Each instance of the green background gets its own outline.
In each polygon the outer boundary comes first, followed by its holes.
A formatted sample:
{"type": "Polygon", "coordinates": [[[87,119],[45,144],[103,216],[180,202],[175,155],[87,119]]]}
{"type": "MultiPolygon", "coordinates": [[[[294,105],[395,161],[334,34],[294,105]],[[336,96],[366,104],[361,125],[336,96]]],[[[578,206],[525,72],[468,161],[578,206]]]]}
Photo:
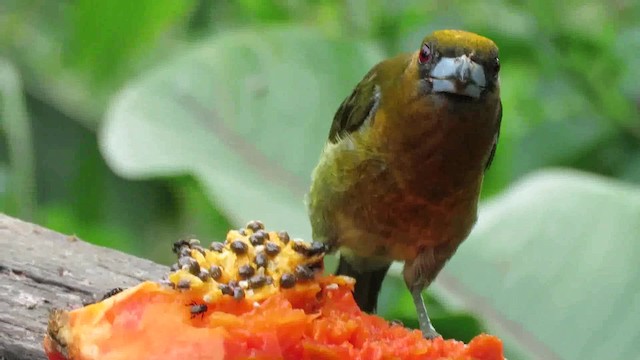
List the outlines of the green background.
{"type": "MultiPolygon", "coordinates": [[[[426,33],[441,28],[463,28],[492,38],[500,46],[504,115],[498,154],[485,180],[479,224],[426,294],[436,327],[445,336],[467,341],[482,330],[502,337],[509,359],[622,359],[638,357],[640,346],[640,266],[640,30],[640,4],[636,1],[453,1],[171,0],[1,0],[0,5],[0,211],[103,245],[168,264],[173,260],[169,245],[181,236],[194,235],[206,242],[223,239],[227,230],[259,218],[271,229],[287,229],[294,237],[311,238],[302,200],[336,108],[357,82],[378,61],[399,52],[415,50],[426,33]]],[[[379,308],[382,315],[416,327],[415,312],[396,265],[385,282],[379,308]]]]}

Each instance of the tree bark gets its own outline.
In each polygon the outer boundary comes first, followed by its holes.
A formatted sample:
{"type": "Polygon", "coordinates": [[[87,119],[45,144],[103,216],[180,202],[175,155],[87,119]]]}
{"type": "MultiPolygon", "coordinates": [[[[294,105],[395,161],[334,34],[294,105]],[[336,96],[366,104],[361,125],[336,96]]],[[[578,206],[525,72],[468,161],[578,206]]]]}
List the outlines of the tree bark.
{"type": "Polygon", "coordinates": [[[5,215],[0,213],[0,360],[11,359],[46,359],[42,344],[47,324],[49,312],[52,308],[72,309],[100,299],[104,293],[115,287],[128,287],[146,280],[158,280],[169,271],[167,267],[114,250],[89,244],[72,235],[64,235],[5,215]]]}

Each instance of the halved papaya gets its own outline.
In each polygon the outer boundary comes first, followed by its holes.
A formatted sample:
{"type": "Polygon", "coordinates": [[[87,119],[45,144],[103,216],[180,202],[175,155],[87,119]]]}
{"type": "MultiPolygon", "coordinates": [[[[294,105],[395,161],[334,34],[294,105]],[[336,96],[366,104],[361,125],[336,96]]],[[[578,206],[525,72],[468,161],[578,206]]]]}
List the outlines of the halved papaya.
{"type": "Polygon", "coordinates": [[[359,309],[352,296],[353,278],[321,274],[325,247],[321,244],[290,240],[286,233],[266,232],[262,223],[253,221],[239,231],[230,231],[224,243],[213,243],[207,250],[194,240],[182,240],[173,246],[179,260],[165,282],[146,282],[120,292],[115,291],[102,301],[71,311],[56,310],[51,313],[48,330],[43,344],[50,359],[104,360],[121,359],[424,359],[458,359],[499,360],[504,359],[501,340],[489,335],[480,335],[467,344],[453,340],[425,340],[419,331],[392,324],[380,317],[364,313],[359,309]]]}

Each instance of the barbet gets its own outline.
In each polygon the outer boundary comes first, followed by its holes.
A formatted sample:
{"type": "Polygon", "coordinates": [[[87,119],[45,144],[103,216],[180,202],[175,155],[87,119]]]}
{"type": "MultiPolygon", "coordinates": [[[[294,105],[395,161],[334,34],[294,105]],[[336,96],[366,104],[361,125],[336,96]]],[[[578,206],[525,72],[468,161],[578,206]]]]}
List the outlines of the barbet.
{"type": "Polygon", "coordinates": [[[440,30],[424,38],[416,52],[401,55],[382,61],[370,70],[340,106],[333,120],[328,139],[313,175],[311,188],[307,199],[314,240],[324,242],[331,249],[341,251],[337,273],[354,277],[356,281],[354,296],[361,309],[368,312],[374,311],[383,279],[392,261],[404,261],[403,276],[415,304],[421,330],[427,339],[439,336],[431,323],[421,293],[433,280],[461,243],[469,234],[477,219],[477,209],[484,173],[489,168],[496,150],[502,114],[500,97],[498,48],[490,39],[468,32],[456,30],[440,30]]]}

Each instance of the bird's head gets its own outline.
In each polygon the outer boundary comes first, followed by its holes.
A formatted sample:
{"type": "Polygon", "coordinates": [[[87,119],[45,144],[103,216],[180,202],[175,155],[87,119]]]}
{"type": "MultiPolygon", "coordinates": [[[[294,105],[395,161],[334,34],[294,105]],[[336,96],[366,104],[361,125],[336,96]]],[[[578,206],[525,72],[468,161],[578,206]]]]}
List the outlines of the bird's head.
{"type": "Polygon", "coordinates": [[[498,77],[500,66],[497,46],[492,40],[473,33],[459,30],[439,30],[425,37],[414,57],[418,67],[418,73],[428,93],[460,98],[478,99],[487,94],[496,94],[499,90],[499,81],[498,77]]]}

